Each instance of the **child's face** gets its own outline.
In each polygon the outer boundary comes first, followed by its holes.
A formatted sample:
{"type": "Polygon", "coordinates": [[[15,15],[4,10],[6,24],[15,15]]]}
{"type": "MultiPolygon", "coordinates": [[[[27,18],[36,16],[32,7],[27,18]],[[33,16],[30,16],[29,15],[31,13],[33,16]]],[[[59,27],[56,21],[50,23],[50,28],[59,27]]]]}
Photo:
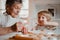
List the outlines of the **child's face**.
{"type": "Polygon", "coordinates": [[[44,26],[45,22],[49,21],[48,20],[48,16],[44,14],[47,14],[45,13],[41,14],[38,14],[38,22],[40,26],[44,26]]]}

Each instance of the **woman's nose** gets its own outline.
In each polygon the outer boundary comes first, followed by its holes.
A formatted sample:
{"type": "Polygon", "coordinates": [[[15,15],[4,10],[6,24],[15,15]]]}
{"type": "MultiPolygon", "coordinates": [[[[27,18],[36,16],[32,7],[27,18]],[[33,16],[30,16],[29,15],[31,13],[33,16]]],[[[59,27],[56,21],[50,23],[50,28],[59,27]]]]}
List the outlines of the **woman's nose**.
{"type": "Polygon", "coordinates": [[[19,11],[21,10],[17,10],[17,13],[21,12],[19,11]]]}

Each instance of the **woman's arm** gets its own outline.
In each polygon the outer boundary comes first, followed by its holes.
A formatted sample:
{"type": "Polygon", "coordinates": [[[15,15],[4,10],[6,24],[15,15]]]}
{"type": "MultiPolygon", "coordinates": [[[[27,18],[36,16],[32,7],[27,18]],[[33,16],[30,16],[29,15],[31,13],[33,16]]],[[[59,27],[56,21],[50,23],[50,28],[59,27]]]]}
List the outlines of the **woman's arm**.
{"type": "Polygon", "coordinates": [[[11,27],[0,27],[0,36],[3,35],[13,32],[11,29],[11,27]]]}

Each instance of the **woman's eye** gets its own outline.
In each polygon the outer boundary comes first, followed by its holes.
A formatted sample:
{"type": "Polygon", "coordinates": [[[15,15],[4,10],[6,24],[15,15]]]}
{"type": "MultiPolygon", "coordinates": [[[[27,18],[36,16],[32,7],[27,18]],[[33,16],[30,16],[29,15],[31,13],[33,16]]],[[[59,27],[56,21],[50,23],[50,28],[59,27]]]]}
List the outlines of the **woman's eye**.
{"type": "Polygon", "coordinates": [[[13,8],[17,9],[19,7],[16,6],[13,8]]]}
{"type": "Polygon", "coordinates": [[[40,19],[42,17],[37,17],[40,19]]]}
{"type": "Polygon", "coordinates": [[[40,18],[39,16],[38,18],[40,18]]]}

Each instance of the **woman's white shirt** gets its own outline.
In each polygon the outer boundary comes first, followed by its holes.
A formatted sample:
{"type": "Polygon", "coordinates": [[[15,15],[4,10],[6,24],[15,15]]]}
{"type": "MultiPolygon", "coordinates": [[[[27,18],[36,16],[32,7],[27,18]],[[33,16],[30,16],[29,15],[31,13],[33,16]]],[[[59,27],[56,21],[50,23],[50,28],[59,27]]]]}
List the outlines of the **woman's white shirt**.
{"type": "Polygon", "coordinates": [[[3,13],[0,17],[0,27],[9,27],[13,25],[17,22],[18,22],[22,21],[18,18],[19,17],[15,18],[12,17],[6,13],[3,13]]]}

